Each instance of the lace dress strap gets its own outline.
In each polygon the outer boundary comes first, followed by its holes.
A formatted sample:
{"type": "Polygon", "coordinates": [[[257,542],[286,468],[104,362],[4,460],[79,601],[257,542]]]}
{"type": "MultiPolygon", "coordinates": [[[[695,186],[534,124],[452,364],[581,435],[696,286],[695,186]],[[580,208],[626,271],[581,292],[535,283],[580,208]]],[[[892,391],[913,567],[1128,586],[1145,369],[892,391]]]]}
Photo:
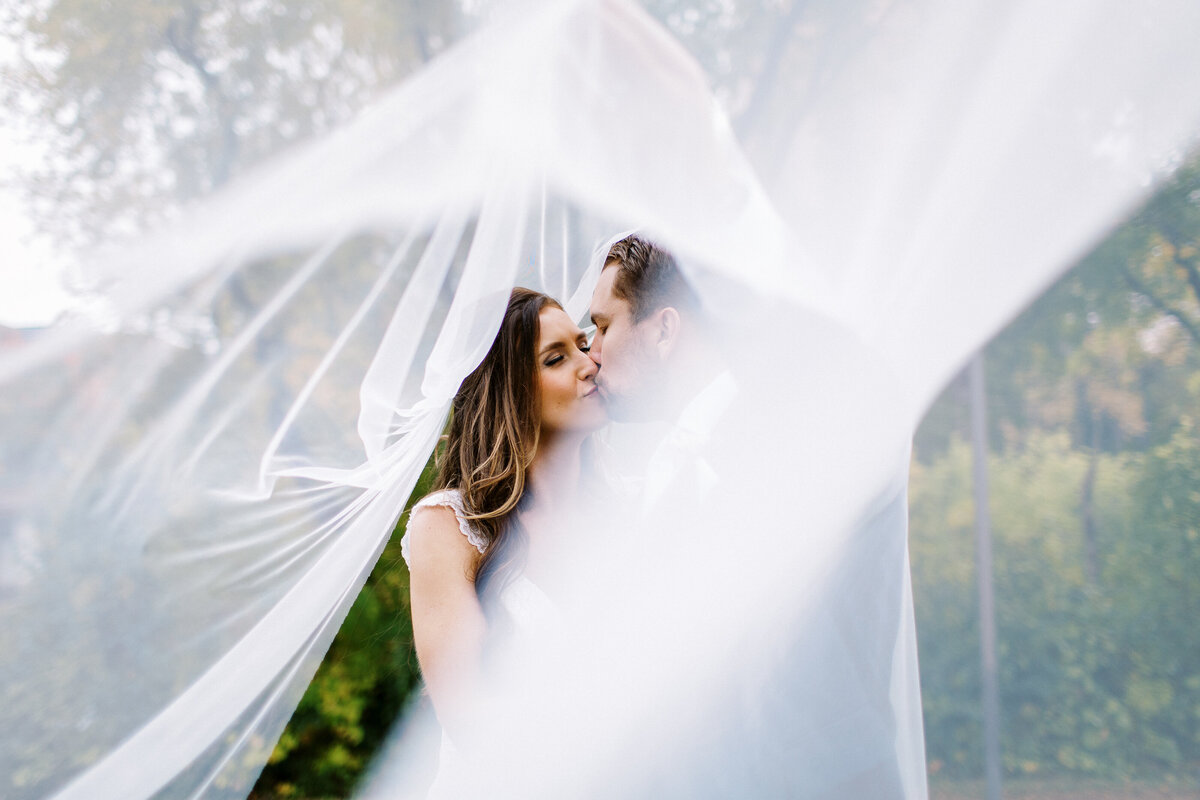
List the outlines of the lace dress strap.
{"type": "MultiPolygon", "coordinates": [[[[431,493],[420,500],[413,506],[410,516],[423,508],[442,507],[449,508],[453,511],[461,532],[480,553],[484,552],[487,542],[484,536],[466,517],[466,513],[461,493],[456,489],[446,489],[431,493]]],[[[401,553],[406,563],[410,563],[410,554],[409,533],[407,529],[401,540],[401,553]]]]}

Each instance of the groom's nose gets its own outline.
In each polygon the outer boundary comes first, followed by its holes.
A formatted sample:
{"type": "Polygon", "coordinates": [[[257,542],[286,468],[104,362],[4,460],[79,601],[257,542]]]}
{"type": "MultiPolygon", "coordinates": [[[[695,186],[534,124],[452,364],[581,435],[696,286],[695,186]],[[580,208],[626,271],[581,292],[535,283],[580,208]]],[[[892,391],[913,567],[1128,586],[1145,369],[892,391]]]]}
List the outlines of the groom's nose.
{"type": "Polygon", "coordinates": [[[601,364],[601,349],[603,338],[603,334],[597,331],[590,342],[588,355],[598,368],[601,364]]]}

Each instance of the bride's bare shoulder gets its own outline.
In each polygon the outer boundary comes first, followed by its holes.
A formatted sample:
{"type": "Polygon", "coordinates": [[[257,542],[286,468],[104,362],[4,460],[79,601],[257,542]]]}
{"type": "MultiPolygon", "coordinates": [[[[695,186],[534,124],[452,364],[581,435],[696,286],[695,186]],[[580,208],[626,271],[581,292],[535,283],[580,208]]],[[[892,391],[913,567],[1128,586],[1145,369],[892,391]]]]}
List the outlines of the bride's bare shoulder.
{"type": "Polygon", "coordinates": [[[410,515],[406,536],[407,542],[406,555],[410,568],[421,564],[440,562],[449,559],[458,562],[473,560],[485,549],[486,539],[466,518],[461,495],[457,490],[447,489],[434,492],[424,497],[415,504],[410,515]]]}

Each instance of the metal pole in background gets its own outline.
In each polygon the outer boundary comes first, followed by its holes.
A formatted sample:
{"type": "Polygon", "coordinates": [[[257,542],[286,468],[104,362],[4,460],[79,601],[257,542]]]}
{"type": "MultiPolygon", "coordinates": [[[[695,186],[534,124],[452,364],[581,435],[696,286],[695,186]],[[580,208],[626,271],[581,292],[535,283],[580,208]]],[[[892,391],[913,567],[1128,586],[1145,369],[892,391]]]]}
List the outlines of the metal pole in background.
{"type": "Polygon", "coordinates": [[[999,729],[999,708],[993,580],[992,543],[988,502],[989,494],[987,463],[988,448],[987,435],[985,383],[983,355],[981,351],[973,357],[968,366],[975,516],[981,652],[986,791],[987,800],[1002,800],[999,729]]]}

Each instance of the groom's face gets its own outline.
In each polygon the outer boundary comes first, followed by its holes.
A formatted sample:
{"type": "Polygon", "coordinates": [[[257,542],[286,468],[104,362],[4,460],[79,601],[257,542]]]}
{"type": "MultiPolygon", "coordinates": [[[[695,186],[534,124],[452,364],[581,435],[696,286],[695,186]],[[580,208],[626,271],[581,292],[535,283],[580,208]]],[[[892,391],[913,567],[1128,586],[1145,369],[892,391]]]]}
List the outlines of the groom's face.
{"type": "Polygon", "coordinates": [[[606,403],[610,417],[620,421],[633,421],[643,416],[646,406],[646,393],[650,391],[656,353],[652,345],[653,332],[650,325],[635,322],[631,303],[613,293],[613,286],[619,267],[613,266],[603,270],[593,294],[590,311],[596,330],[589,354],[599,368],[595,381],[606,403]]]}

